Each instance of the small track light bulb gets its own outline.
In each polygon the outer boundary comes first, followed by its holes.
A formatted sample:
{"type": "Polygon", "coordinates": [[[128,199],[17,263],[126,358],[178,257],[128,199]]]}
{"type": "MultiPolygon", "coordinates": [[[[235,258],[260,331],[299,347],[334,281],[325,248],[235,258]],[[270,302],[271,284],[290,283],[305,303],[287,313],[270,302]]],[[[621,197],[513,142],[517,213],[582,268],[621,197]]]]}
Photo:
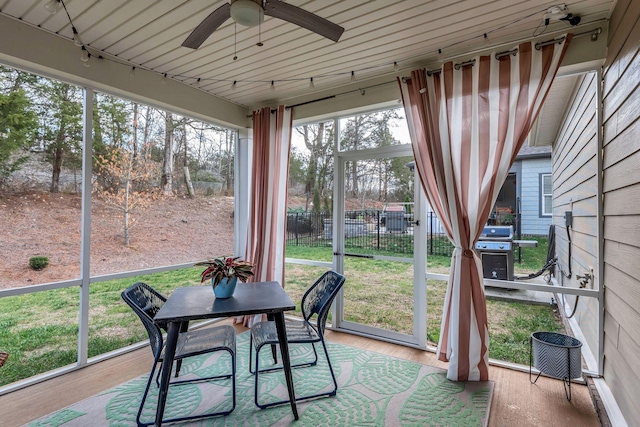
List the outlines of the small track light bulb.
{"type": "Polygon", "coordinates": [[[57,0],[50,0],[45,4],[45,8],[49,13],[54,14],[58,12],[62,7],[61,1],[57,0]]]}

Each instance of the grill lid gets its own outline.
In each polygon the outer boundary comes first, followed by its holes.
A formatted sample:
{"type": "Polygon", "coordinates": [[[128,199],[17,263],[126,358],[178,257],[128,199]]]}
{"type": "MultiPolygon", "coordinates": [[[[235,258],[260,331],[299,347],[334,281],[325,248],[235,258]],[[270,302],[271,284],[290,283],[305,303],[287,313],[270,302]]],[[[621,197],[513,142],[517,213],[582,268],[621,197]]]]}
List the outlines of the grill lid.
{"type": "Polygon", "coordinates": [[[481,235],[479,239],[488,240],[492,240],[511,241],[513,238],[513,226],[485,226],[481,235]]]}

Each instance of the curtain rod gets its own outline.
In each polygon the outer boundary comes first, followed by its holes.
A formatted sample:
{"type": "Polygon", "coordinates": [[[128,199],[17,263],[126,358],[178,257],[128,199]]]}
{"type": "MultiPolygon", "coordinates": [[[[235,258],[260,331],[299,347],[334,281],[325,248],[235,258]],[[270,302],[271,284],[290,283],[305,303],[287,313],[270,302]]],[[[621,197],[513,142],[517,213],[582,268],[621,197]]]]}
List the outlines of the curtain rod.
{"type": "MultiPolygon", "coordinates": [[[[557,43],[561,43],[566,38],[564,36],[536,43],[534,46],[538,51],[542,47],[557,43]]],[[[576,38],[588,35],[595,37],[602,32],[602,28],[598,26],[598,28],[580,33],[575,34],[573,37],[576,38]]],[[[496,53],[495,55],[496,59],[511,55],[515,56],[518,52],[518,48],[514,48],[514,49],[506,51],[496,53]]],[[[470,60],[454,65],[455,69],[457,70],[465,66],[474,65],[476,60],[470,60]]],[[[441,67],[440,69],[428,70],[427,73],[428,76],[441,72],[441,67]]]]}
{"type": "Polygon", "coordinates": [[[296,104],[284,107],[287,109],[290,109],[296,107],[313,103],[326,100],[329,99],[335,98],[337,95],[333,95],[329,96],[312,100],[296,104]]]}
{"type": "MultiPolygon", "coordinates": [[[[366,89],[369,89],[394,83],[396,83],[396,79],[392,81],[390,81],[377,84],[347,91],[321,98],[315,99],[301,103],[285,106],[286,109],[290,109],[296,107],[313,103],[335,98],[344,95],[356,92],[360,92],[364,97],[366,89]]],[[[247,115],[246,118],[252,118],[252,115],[247,115]]],[[[278,110],[272,109],[271,111],[274,112],[278,110]]]]}
{"type": "Polygon", "coordinates": [[[316,99],[301,103],[288,106],[284,108],[293,108],[299,106],[317,102],[321,101],[356,92],[360,92],[360,94],[364,96],[366,90],[394,83],[396,83],[396,80],[380,83],[368,86],[347,91],[326,97],[316,99]]]}

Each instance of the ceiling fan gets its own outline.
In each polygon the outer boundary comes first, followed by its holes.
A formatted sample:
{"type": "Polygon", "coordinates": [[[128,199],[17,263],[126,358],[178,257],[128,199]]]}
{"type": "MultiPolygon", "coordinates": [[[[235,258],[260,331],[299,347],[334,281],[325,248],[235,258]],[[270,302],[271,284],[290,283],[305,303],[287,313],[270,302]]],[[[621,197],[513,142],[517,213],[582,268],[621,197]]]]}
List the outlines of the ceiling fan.
{"type": "Polygon", "coordinates": [[[308,11],[279,0],[230,0],[211,13],[198,25],[181,45],[185,47],[196,49],[221,25],[231,17],[236,23],[246,26],[254,26],[262,22],[264,15],[270,16],[284,20],[307,29],[331,40],[337,42],[344,31],[344,28],[308,11]]]}

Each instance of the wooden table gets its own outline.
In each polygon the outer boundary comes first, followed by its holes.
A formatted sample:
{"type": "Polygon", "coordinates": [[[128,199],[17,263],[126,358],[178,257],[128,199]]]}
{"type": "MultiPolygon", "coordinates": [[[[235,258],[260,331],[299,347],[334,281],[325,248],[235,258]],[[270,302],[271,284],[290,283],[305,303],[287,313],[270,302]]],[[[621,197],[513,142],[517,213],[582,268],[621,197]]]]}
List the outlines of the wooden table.
{"type": "Polygon", "coordinates": [[[154,318],[156,324],[166,326],[167,334],[155,423],[155,426],[160,426],[162,422],[172,368],[181,322],[212,318],[229,317],[267,313],[275,322],[278,335],[291,407],[295,419],[299,419],[297,411],[284,318],[284,311],[295,310],[295,305],[279,283],[271,282],[239,283],[232,298],[216,299],[210,286],[200,286],[179,288],[174,291],[154,318]]]}

